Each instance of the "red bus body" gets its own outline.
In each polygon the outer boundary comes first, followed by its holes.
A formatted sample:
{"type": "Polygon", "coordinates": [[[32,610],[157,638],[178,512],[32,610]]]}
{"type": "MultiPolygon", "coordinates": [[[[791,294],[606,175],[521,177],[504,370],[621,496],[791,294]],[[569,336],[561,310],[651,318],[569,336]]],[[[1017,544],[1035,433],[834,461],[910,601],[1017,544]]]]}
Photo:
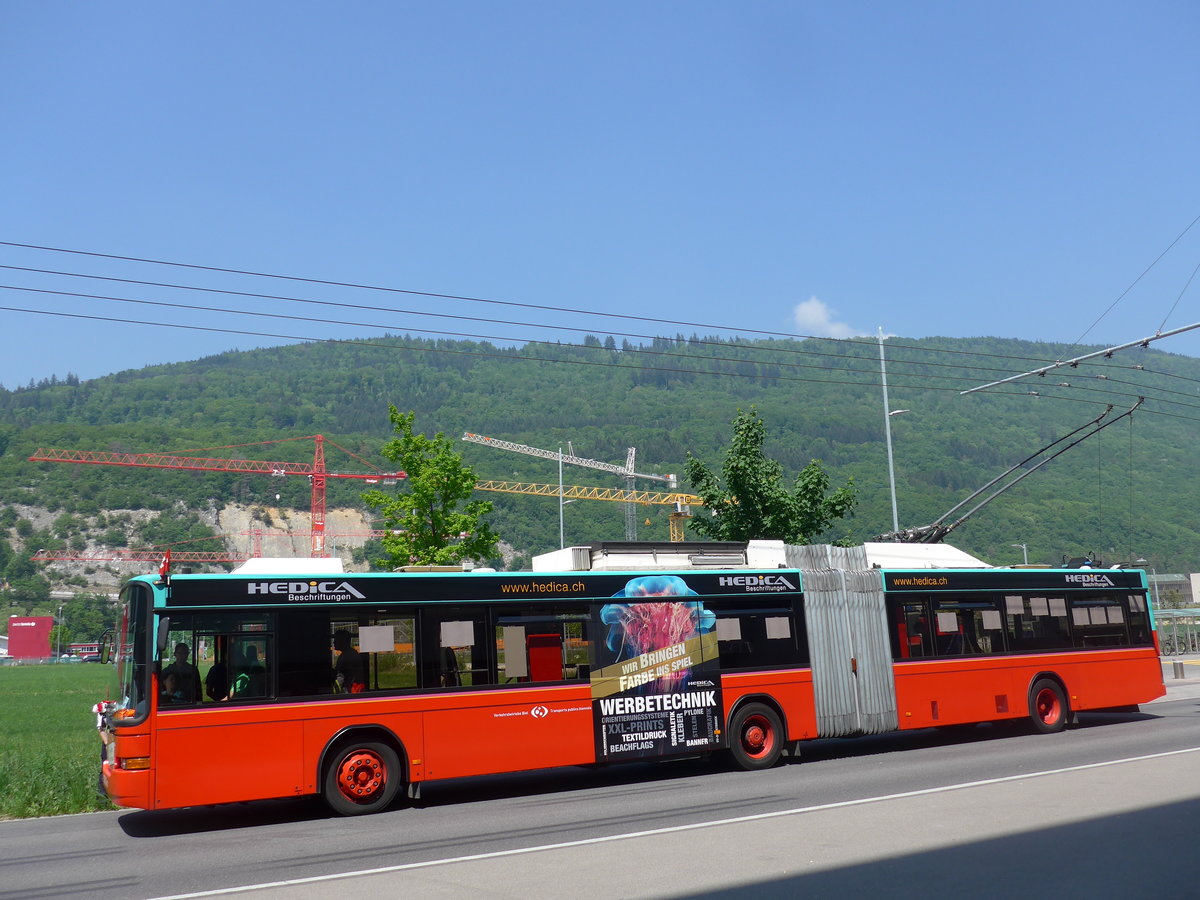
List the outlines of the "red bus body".
{"type": "MultiPolygon", "coordinates": [[[[425,781],[605,762],[598,735],[595,680],[580,663],[571,671],[562,662],[564,640],[535,623],[518,660],[513,630],[492,642],[492,675],[476,675],[487,683],[286,698],[286,617],[299,614],[286,606],[276,607],[262,630],[237,632],[265,646],[274,695],[257,700],[197,700],[176,705],[159,696],[171,642],[156,636],[167,633],[189,635],[197,657],[227,639],[205,624],[233,616],[233,605],[191,592],[246,588],[247,577],[178,575],[169,584],[147,577],[126,597],[124,700],[107,714],[101,732],[108,746],[101,774],[108,795],[118,806],[158,809],[330,793],[330,768],[342,767],[369,781],[343,752],[358,741],[370,762],[394,768],[366,786],[368,793],[390,778],[389,801],[398,783],[412,787],[425,781]],[[517,678],[498,678],[495,659],[505,659],[517,678]],[[207,614],[201,600],[224,611],[207,614]],[[180,605],[171,611],[168,586],[180,605]]],[[[715,610],[714,646],[720,646],[719,720],[703,751],[734,748],[733,757],[750,769],[773,763],[785,744],[841,734],[872,733],[1035,717],[1034,688],[1040,688],[1053,708],[1057,685],[1066,704],[1045,717],[1042,730],[1056,730],[1076,711],[1135,706],[1165,693],[1142,573],[1121,572],[1108,600],[1098,589],[1086,593],[1090,608],[1061,590],[1074,619],[1070,632],[1084,645],[1044,652],[1000,652],[996,611],[1007,609],[1009,644],[1018,644],[1042,622],[1028,611],[1054,607],[1043,585],[1059,572],[1012,574],[1034,588],[1006,588],[1006,572],[957,573],[952,612],[992,643],[992,651],[913,658],[913,628],[923,603],[939,626],[924,639],[928,645],[958,639],[935,591],[896,598],[881,590],[891,617],[878,630],[890,643],[885,663],[858,648],[828,650],[812,598],[800,590],[806,572],[783,572],[797,590],[767,597],[690,595],[686,600],[715,610]],[[868,717],[846,724],[840,700],[815,689],[814,673],[844,669],[851,684],[875,667],[882,690],[855,701],[868,709],[868,717]],[[759,647],[791,642],[810,665],[785,665],[780,655],[758,668],[742,644],[752,644],[767,622],[759,647]],[[787,601],[797,610],[790,626],[778,612],[787,601]],[[976,581],[989,585],[981,594],[965,588],[976,581]],[[869,715],[872,703],[881,706],[880,718],[869,715]],[[1110,644],[1088,647],[1087,636],[1110,644]]],[[[604,602],[598,575],[463,574],[416,577],[408,575],[346,576],[343,584],[364,596],[383,588],[411,606],[415,629],[433,599],[419,600],[442,585],[461,610],[476,602],[490,610],[475,633],[491,641],[508,602],[500,583],[527,589],[522,613],[546,601],[568,616],[567,598],[583,596],[579,606],[604,602]],[[532,597],[534,586],[558,582],[576,589],[532,597]]],[[[369,599],[360,604],[358,623],[383,617],[387,607],[369,599]]],[[[646,750],[651,756],[693,755],[680,746],[672,751],[646,750]]],[[[305,614],[323,624],[325,613],[310,605],[305,614]]],[[[601,635],[592,632],[592,667],[601,635]]],[[[330,622],[349,613],[330,606],[330,622]]],[[[339,812],[358,811],[343,799],[339,812]]],[[[606,579],[638,577],[633,570],[606,579]]],[[[680,569],[670,577],[694,578],[680,569]]]]}

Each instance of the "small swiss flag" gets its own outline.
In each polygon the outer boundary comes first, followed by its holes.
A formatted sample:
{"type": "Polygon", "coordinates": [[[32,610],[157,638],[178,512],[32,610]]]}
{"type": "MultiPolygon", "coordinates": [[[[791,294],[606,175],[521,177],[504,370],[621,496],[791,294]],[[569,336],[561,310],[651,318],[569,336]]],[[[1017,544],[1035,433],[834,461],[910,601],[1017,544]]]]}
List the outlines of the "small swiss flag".
{"type": "Polygon", "coordinates": [[[171,553],[169,548],[164,551],[164,553],[158,569],[160,577],[167,578],[170,568],[171,553]]]}

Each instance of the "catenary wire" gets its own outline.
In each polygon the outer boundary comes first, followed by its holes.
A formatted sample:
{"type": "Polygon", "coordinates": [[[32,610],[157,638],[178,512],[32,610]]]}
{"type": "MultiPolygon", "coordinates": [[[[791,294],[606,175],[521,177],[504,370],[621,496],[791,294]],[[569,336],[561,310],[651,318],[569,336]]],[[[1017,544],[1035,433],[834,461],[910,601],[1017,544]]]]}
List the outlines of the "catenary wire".
{"type": "Polygon", "coordinates": [[[1085,336],[1122,301],[1134,288],[1200,220],[1199,214],[1183,230],[1130,284],[1092,323],[1072,344],[1072,348],[1078,346],[1085,336]]]}
{"type": "MultiPolygon", "coordinates": [[[[4,264],[0,264],[0,268],[22,272],[102,281],[257,299],[273,300],[329,307],[383,312],[443,319],[513,325],[573,333],[591,331],[585,326],[572,326],[485,317],[335,301],[181,284],[4,264]]],[[[736,346],[762,353],[795,354],[840,359],[864,359],[857,355],[793,348],[752,346],[735,340],[712,340],[689,337],[688,344],[696,346],[736,346]]],[[[888,344],[892,350],[912,350],[930,353],[960,353],[1012,361],[1045,363],[1046,359],[914,346],[901,344],[888,344]]],[[[895,365],[916,365],[975,370],[985,372],[1010,371],[998,368],[929,361],[909,361],[894,355],[890,361],[895,365]]],[[[652,340],[664,336],[637,332],[599,331],[604,336],[652,340]]],[[[74,296],[116,300],[124,299],[81,293],[74,296]]],[[[858,344],[863,342],[828,338],[807,338],[822,341],[835,340],[858,344]]]]}
{"type": "MultiPolygon", "coordinates": [[[[76,292],[60,291],[52,289],[0,284],[0,290],[6,290],[116,302],[209,313],[213,312],[257,318],[266,318],[334,325],[378,329],[394,327],[385,324],[294,315],[290,314],[237,309],[76,292]]],[[[837,371],[831,367],[810,364],[707,355],[699,356],[633,346],[620,352],[647,356],[663,356],[699,360],[741,363],[751,362],[757,365],[837,371]]],[[[533,338],[438,330],[405,326],[405,331],[438,336],[500,341],[518,341],[552,347],[563,346],[587,350],[600,349],[577,343],[548,341],[533,338]]],[[[731,346],[752,352],[762,349],[749,344],[708,341],[692,341],[688,339],[687,344],[716,347],[731,346]]],[[[838,358],[871,363],[869,367],[861,369],[847,367],[849,371],[866,374],[875,372],[874,360],[867,357],[833,354],[838,358]]],[[[934,375],[897,372],[894,377],[919,377],[970,381],[967,375],[934,375]]],[[[898,364],[951,366],[947,364],[927,363],[920,361],[897,361],[898,364]]],[[[960,366],[956,368],[980,371],[1004,371],[980,367],[960,366]]]]}
{"type": "MultiPolygon", "coordinates": [[[[386,324],[339,320],[216,307],[202,307],[189,304],[63,291],[0,284],[0,289],[127,303],[210,313],[214,312],[259,318],[267,318],[323,324],[333,324],[367,328],[389,328],[386,324]]],[[[637,348],[623,353],[684,359],[700,362],[728,362],[736,364],[752,363],[763,366],[793,369],[818,369],[824,371],[836,371],[824,366],[773,361],[749,360],[734,357],[712,356],[697,356],[668,351],[637,348]]],[[[527,343],[550,347],[563,346],[584,350],[603,349],[585,345],[459,332],[452,332],[410,328],[409,331],[446,337],[471,338],[490,340],[523,340],[527,343]]],[[[966,375],[935,375],[898,372],[893,377],[950,380],[962,382],[968,380],[966,375]]],[[[1080,390],[1102,393],[1112,392],[1060,382],[1059,387],[1075,387],[1080,390]]],[[[850,367],[846,370],[857,374],[874,375],[874,366],[862,369],[850,367]]],[[[1164,388],[1149,388],[1156,391],[1190,397],[1192,395],[1164,388]]],[[[1146,386],[1109,378],[1108,381],[1146,389],[1146,386]]],[[[874,378],[869,381],[855,383],[874,384],[874,378]]],[[[763,373],[757,373],[759,377],[770,377],[763,373]]],[[[873,361],[856,356],[864,362],[873,361]]],[[[913,386],[898,383],[898,387],[913,386]]],[[[1164,398],[1155,398],[1166,403],[1164,398]]]]}
{"type": "MultiPolygon", "coordinates": [[[[795,376],[754,373],[722,372],[654,366],[644,366],[582,360],[568,360],[499,352],[494,353],[439,347],[400,347],[368,340],[327,338],[173,323],[157,322],[133,319],[0,306],[0,311],[22,312],[30,314],[207,332],[296,341],[308,343],[342,344],[384,348],[394,352],[408,350],[416,352],[445,353],[495,359],[517,359],[529,361],[662,372],[695,376],[700,375],[794,382],[876,387],[878,382],[804,378],[795,376]]],[[[1106,401],[1064,396],[1040,391],[997,391],[996,395],[1024,396],[1095,404],[1106,401]]],[[[925,385],[904,385],[907,389],[950,393],[954,388],[942,388],[925,385]]],[[[1147,409],[1148,414],[1172,416],[1191,420],[1195,418],[1147,409]]],[[[1102,392],[1108,395],[1123,397],[1142,396],[1125,392],[1102,392]]],[[[1189,407],[1193,405],[1154,398],[1156,402],[1189,407]]]]}
{"type": "MultiPolygon", "coordinates": [[[[513,307],[553,312],[646,322],[656,324],[760,335],[773,338],[796,338],[818,340],[829,340],[825,337],[789,332],[776,332],[721,325],[574,308],[418,290],[247,270],[100,252],[0,240],[0,245],[18,248],[196,270],[346,288],[513,307]]],[[[875,346],[876,339],[846,338],[846,342],[875,346]]],[[[947,350],[942,352],[975,355],[970,351],[947,350]]],[[[1186,229],[1171,246],[1186,234],[1186,229]]],[[[894,347],[908,347],[896,343],[894,347]]],[[[909,347],[920,350],[925,348],[909,347]]]]}
{"type": "MultiPolygon", "coordinates": [[[[0,268],[42,274],[116,282],[199,292],[277,300],[307,304],[442,318],[460,321],[480,321],[568,331],[576,334],[587,329],[568,326],[542,325],[538,323],[489,319],[478,317],[330,301],[163,282],[155,282],[101,275],[0,264],[0,268]]],[[[755,353],[764,352],[798,354],[839,359],[865,359],[857,355],[810,351],[799,348],[783,348],[755,346],[735,341],[712,341],[700,339],[687,339],[690,346],[732,346],[755,353]]],[[[28,287],[2,286],[10,289],[133,303],[157,303],[178,308],[209,309],[185,304],[170,304],[163,301],[147,301],[101,295],[59,291],[28,287]]],[[[893,355],[892,360],[893,366],[915,365],[987,372],[1008,371],[987,367],[935,362],[926,360],[912,361],[893,355]]],[[[506,341],[517,340],[536,342],[530,339],[409,328],[427,334],[438,334],[506,341]]],[[[633,337],[653,340],[660,336],[637,333],[608,332],[609,336],[633,337]]],[[[910,349],[930,353],[944,352],[942,348],[914,347],[907,345],[891,345],[893,349],[910,349]]],[[[256,315],[279,318],[284,316],[270,313],[253,313],[243,310],[226,309],[220,310],[231,314],[256,315]]],[[[1031,358],[978,353],[974,355],[1015,360],[1031,358]]],[[[640,348],[622,348],[623,352],[656,353],[640,348]]],[[[365,323],[337,321],[337,324],[369,326],[365,323]]],[[[761,360],[753,360],[756,364],[775,365],[780,364],[761,360]]],[[[962,353],[975,353],[972,351],[954,351],[962,353]]],[[[926,376],[931,377],[958,377],[954,376],[926,376]]]]}

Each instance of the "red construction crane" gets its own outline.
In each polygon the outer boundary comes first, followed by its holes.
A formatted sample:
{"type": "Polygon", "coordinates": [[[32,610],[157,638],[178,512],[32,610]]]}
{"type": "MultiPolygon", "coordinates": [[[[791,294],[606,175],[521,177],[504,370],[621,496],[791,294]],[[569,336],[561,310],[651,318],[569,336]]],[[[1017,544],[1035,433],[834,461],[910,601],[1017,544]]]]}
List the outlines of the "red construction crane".
{"type": "MultiPolygon", "coordinates": [[[[61,561],[84,562],[145,562],[158,563],[164,558],[164,548],[135,549],[118,548],[110,550],[84,551],[76,553],[39,550],[30,559],[35,562],[47,563],[61,561]]],[[[246,554],[238,554],[227,551],[180,551],[171,549],[171,564],[205,564],[231,562],[245,562],[250,556],[246,554]]]]}
{"type": "MultiPolygon", "coordinates": [[[[324,450],[325,439],[321,434],[284,440],[315,440],[313,463],[306,463],[193,457],[161,452],[135,453],[49,449],[40,448],[28,460],[136,467],[145,467],[202,471],[261,473],[278,477],[293,475],[307,476],[311,483],[311,557],[326,557],[325,536],[325,508],[326,480],[332,478],[364,480],[370,483],[389,483],[406,478],[406,472],[384,472],[350,451],[335,444],[339,449],[377,470],[370,473],[328,472],[325,465],[324,450]]],[[[267,441],[260,444],[281,443],[285,441],[267,441]]]]}

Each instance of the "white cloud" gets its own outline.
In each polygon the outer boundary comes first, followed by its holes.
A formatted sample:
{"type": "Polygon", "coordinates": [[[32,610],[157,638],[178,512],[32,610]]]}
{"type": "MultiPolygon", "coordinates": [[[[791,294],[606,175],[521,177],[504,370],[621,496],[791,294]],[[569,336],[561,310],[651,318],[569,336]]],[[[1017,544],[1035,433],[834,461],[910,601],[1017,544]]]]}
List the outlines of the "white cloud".
{"type": "Polygon", "coordinates": [[[814,296],[809,299],[796,305],[793,311],[793,318],[797,331],[803,334],[821,337],[844,338],[866,335],[867,332],[836,320],[837,311],[830,308],[823,302],[814,296]]]}

